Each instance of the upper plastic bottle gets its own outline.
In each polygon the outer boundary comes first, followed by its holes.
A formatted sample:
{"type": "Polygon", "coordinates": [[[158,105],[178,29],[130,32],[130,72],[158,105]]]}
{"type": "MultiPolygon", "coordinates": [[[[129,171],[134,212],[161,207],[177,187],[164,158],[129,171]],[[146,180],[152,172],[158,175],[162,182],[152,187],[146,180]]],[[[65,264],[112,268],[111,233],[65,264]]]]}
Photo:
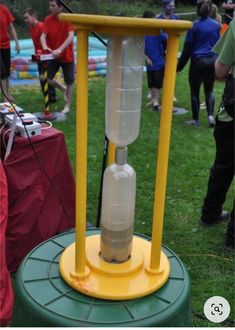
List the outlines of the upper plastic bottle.
{"type": "Polygon", "coordinates": [[[131,143],[137,138],[139,131],[141,111],[142,91],[143,70],[144,56],[144,38],[137,36],[111,36],[108,43],[107,60],[106,96],[106,108],[105,112],[106,134],[110,141],[119,146],[126,146],[131,143]]]}

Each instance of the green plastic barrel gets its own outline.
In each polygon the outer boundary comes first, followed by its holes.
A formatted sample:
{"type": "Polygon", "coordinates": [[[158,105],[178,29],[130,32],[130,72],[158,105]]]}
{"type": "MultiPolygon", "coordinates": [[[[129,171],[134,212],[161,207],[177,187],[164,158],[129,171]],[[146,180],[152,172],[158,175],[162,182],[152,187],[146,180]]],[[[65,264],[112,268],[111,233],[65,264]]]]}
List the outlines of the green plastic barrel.
{"type": "MultiPolygon", "coordinates": [[[[70,231],[49,239],[32,250],[23,261],[17,273],[16,279],[15,298],[15,302],[12,326],[23,327],[127,327],[188,327],[192,326],[191,315],[190,292],[190,282],[188,274],[184,266],[180,260],[171,250],[164,246],[162,247],[170,262],[171,268],[170,276],[166,284],[159,290],[145,297],[136,299],[121,301],[111,301],[98,299],[84,295],[76,291],[67,284],[60,275],[59,270],[59,262],[60,256],[66,247],[75,241],[75,231],[70,231]]],[[[93,235],[100,232],[96,229],[88,229],[87,236],[93,235]]],[[[146,236],[135,234],[148,240],[146,236]]]]}

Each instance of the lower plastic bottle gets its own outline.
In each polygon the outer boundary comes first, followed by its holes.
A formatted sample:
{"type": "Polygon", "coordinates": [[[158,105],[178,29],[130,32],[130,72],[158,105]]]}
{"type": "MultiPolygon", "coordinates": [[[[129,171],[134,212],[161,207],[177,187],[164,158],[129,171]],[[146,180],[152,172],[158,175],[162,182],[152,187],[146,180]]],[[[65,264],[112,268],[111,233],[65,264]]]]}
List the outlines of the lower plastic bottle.
{"type": "Polygon", "coordinates": [[[120,148],[118,146],[116,149],[115,163],[106,168],[104,175],[101,217],[101,241],[100,245],[101,255],[106,262],[120,263],[125,262],[131,256],[133,233],[135,206],[136,180],[136,174],[133,168],[127,164],[127,147],[120,148]]]}

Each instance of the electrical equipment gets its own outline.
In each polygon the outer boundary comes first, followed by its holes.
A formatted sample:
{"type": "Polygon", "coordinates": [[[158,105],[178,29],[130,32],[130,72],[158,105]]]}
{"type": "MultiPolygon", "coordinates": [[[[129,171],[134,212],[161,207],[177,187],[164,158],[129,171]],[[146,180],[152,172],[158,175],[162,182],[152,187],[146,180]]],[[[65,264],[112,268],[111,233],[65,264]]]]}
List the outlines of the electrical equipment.
{"type": "MultiPolygon", "coordinates": [[[[19,133],[22,137],[27,137],[26,128],[28,133],[29,137],[39,135],[41,134],[41,125],[37,122],[38,120],[36,116],[30,113],[20,113],[18,117],[17,115],[15,127],[15,134],[19,133]]],[[[5,116],[5,124],[8,124],[11,128],[13,125],[14,114],[9,114],[5,116]]]]}
{"type": "Polygon", "coordinates": [[[31,137],[36,136],[41,134],[41,125],[37,122],[35,122],[31,120],[24,120],[24,124],[21,122],[16,123],[16,125],[15,132],[20,134],[20,136],[24,137],[28,137],[27,136],[26,129],[30,138],[31,137]]]}
{"type": "Polygon", "coordinates": [[[35,136],[41,134],[41,125],[36,121],[38,121],[37,117],[33,114],[29,113],[23,113],[23,109],[15,105],[14,104],[15,109],[16,107],[17,115],[14,122],[14,116],[15,112],[14,109],[10,103],[0,103],[0,113],[3,121],[5,125],[6,124],[12,129],[13,129],[15,134],[19,133],[21,137],[27,137],[27,135],[26,130],[27,130],[29,137],[35,136]]]}
{"type": "Polygon", "coordinates": [[[19,107],[14,104],[13,103],[13,107],[11,103],[7,102],[3,103],[0,103],[0,112],[5,114],[14,113],[14,106],[18,112],[23,112],[23,109],[19,107]]]}
{"type": "MultiPolygon", "coordinates": [[[[5,121],[5,116],[9,114],[14,114],[14,109],[10,103],[8,102],[4,102],[6,103],[0,103],[0,124],[4,123],[5,121]]],[[[16,109],[17,112],[19,113],[23,113],[24,110],[23,109],[19,107],[14,104],[13,104],[16,109]]]]}
{"type": "MultiPolygon", "coordinates": [[[[20,113],[18,117],[17,115],[16,123],[20,123],[23,121],[21,120],[26,121],[32,121],[37,122],[38,120],[36,116],[30,113],[20,113]]],[[[5,123],[9,125],[10,126],[11,126],[13,122],[14,114],[7,114],[5,117],[5,123]]]]}

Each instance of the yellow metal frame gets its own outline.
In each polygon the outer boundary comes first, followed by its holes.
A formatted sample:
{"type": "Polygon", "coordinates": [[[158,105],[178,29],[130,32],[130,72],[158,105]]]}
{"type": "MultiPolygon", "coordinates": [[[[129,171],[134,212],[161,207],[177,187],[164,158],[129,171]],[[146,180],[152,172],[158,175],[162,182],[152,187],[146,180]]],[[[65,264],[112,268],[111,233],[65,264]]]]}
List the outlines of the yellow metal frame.
{"type": "MultiPolygon", "coordinates": [[[[169,152],[173,102],[179,39],[180,35],[192,26],[192,22],[184,21],[102,16],[73,14],[61,14],[60,19],[72,23],[77,34],[78,49],[77,54],[77,105],[76,124],[77,130],[76,137],[76,234],[75,243],[67,248],[62,255],[60,262],[60,271],[62,276],[71,286],[85,294],[106,299],[130,299],[146,295],[158,289],[167,281],[170,271],[170,267],[167,258],[161,250],[165,200],[169,152]],[[87,134],[88,100],[88,34],[92,31],[110,34],[127,35],[157,35],[163,29],[168,35],[165,73],[163,87],[162,105],[156,175],[153,220],[152,227],[152,244],[143,239],[133,239],[133,252],[130,260],[122,264],[108,264],[99,258],[99,237],[86,237],[86,221],[87,157],[87,134]],[[137,259],[138,250],[143,257],[143,262],[139,263],[134,272],[129,268],[137,259]],[[126,288],[119,294],[120,287],[126,288]],[[140,282],[135,282],[135,278],[140,278],[140,282]],[[127,270],[123,277],[123,269],[127,270]],[[106,289],[107,283],[110,283],[107,291],[106,289]],[[127,287],[132,289],[126,291],[127,287]]],[[[109,161],[113,163],[115,146],[111,143],[109,161]]]]}

